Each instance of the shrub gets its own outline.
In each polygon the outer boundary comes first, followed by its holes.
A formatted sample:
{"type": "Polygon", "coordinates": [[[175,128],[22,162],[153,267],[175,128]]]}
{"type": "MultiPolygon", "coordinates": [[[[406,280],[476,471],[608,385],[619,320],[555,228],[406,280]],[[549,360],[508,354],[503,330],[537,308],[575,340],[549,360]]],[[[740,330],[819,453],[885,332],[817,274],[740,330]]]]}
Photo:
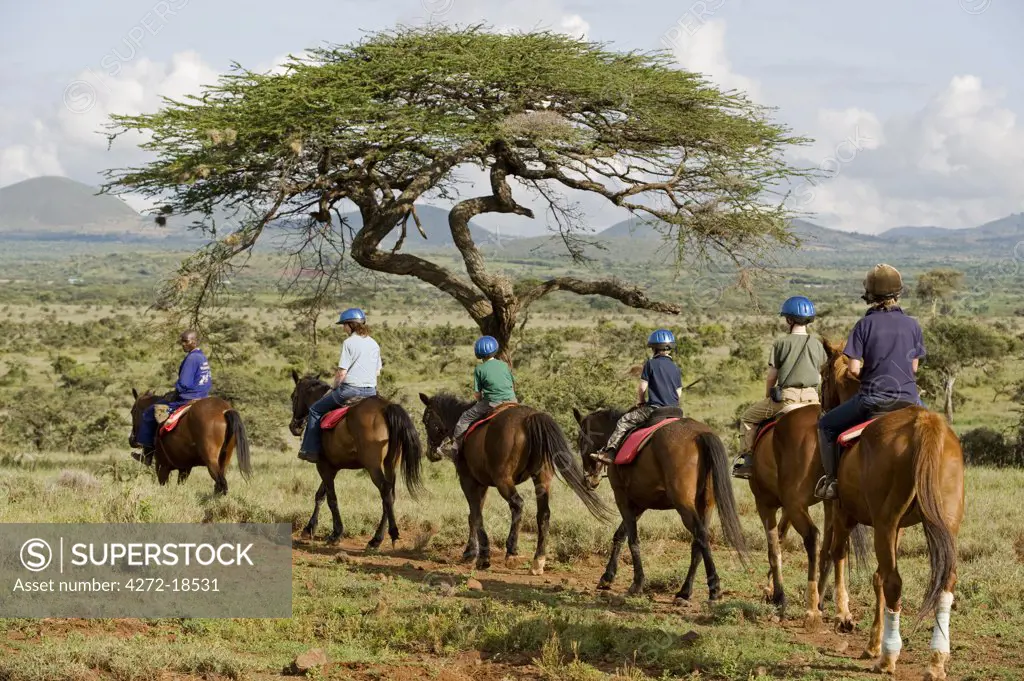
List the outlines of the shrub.
{"type": "Polygon", "coordinates": [[[960,438],[966,464],[971,465],[1022,466],[1024,462],[1022,458],[1024,447],[1020,441],[1014,442],[1010,440],[1002,433],[988,427],[980,427],[967,432],[960,438]]]}

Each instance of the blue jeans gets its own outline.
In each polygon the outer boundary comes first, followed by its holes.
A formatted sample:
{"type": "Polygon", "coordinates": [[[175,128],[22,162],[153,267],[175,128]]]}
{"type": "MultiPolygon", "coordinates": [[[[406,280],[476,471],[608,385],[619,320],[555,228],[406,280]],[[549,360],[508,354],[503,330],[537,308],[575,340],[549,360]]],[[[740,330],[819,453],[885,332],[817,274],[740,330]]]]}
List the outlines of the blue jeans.
{"type": "MultiPolygon", "coordinates": [[[[891,399],[881,404],[870,401],[861,394],[857,395],[827,412],[820,417],[818,425],[819,435],[819,444],[823,466],[827,476],[835,478],[837,473],[839,458],[838,438],[843,432],[887,411],[891,404],[891,399]]],[[[924,406],[918,397],[917,404],[924,406]]]]}
{"type": "Polygon", "coordinates": [[[304,452],[320,454],[321,448],[321,436],[320,421],[327,413],[344,405],[346,401],[354,397],[369,397],[377,395],[375,387],[356,387],[347,384],[343,384],[337,388],[329,392],[310,407],[300,450],[304,452]]]}
{"type": "Polygon", "coordinates": [[[159,401],[147,408],[143,413],[139,427],[136,440],[139,445],[145,448],[154,448],[159,424],[157,424],[154,412],[156,404],[164,404],[169,405],[172,411],[188,403],[190,401],[159,401]]]}

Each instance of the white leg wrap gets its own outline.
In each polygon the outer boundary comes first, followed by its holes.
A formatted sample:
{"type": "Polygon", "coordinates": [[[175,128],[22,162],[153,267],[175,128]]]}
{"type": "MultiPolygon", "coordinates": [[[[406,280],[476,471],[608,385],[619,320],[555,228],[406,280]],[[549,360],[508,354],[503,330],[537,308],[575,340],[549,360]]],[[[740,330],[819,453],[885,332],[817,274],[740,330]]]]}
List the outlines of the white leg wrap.
{"type": "Polygon", "coordinates": [[[885,608],[883,621],[884,623],[883,627],[882,650],[883,654],[898,654],[902,648],[902,641],[900,633],[900,611],[894,611],[885,608]]]}
{"type": "Polygon", "coordinates": [[[936,620],[931,641],[931,648],[935,651],[948,654],[950,651],[950,619],[953,596],[952,592],[943,592],[940,597],[938,606],[935,614],[936,620]]]}

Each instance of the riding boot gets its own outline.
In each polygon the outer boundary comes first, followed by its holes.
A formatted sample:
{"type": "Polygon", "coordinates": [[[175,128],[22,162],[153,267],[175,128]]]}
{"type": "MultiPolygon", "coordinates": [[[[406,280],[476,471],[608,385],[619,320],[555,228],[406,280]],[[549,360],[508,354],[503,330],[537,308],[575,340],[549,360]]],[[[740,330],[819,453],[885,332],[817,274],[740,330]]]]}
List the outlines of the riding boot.
{"type": "Polygon", "coordinates": [[[319,460],[319,454],[316,452],[309,452],[302,450],[300,450],[297,458],[304,461],[316,464],[319,460]]]}
{"type": "Polygon", "coordinates": [[[615,450],[607,447],[591,454],[591,458],[605,465],[610,465],[614,463],[614,458],[615,450]]]}
{"type": "Polygon", "coordinates": [[[747,451],[740,454],[735,461],[732,472],[733,477],[740,479],[749,479],[753,476],[754,468],[754,462],[751,452],[747,451]]]}

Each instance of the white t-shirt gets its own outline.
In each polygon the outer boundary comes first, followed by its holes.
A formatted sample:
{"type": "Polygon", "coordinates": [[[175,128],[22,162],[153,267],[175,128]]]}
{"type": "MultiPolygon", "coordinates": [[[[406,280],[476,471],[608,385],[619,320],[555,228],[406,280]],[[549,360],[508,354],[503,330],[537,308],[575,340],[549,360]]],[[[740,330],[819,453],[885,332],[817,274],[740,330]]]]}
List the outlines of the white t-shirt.
{"type": "Polygon", "coordinates": [[[343,383],[356,387],[376,388],[377,382],[377,377],[382,365],[379,345],[370,337],[352,334],[343,342],[339,363],[339,367],[348,371],[343,383]]]}

